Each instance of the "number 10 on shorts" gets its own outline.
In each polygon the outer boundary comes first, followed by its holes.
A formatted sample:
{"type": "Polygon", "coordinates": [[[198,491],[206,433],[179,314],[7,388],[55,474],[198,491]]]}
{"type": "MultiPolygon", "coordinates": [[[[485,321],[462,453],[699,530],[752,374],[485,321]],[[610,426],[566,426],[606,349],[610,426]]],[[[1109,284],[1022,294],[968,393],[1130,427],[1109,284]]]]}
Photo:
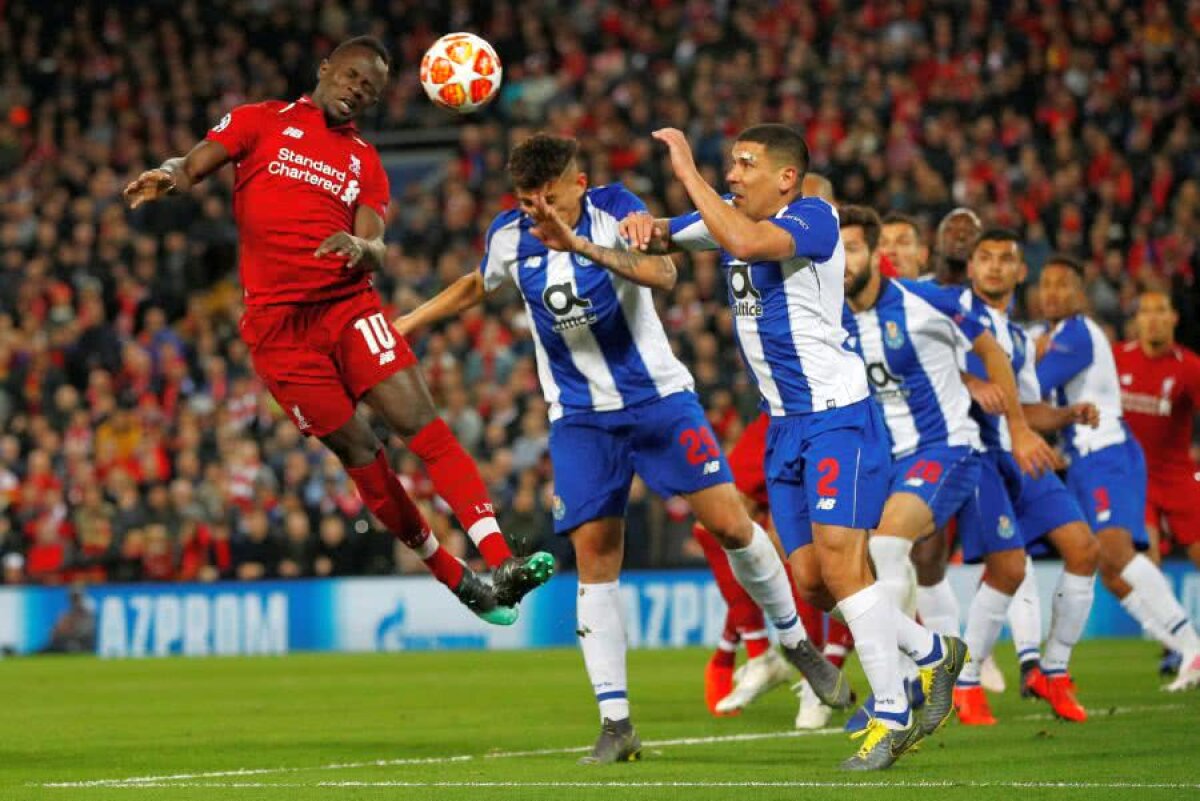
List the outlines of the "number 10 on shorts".
{"type": "Polygon", "coordinates": [[[354,323],[354,327],[362,336],[371,354],[380,356],[380,364],[382,365],[394,360],[395,356],[393,349],[396,344],[395,334],[382,313],[376,313],[367,317],[361,318],[354,323]]]}

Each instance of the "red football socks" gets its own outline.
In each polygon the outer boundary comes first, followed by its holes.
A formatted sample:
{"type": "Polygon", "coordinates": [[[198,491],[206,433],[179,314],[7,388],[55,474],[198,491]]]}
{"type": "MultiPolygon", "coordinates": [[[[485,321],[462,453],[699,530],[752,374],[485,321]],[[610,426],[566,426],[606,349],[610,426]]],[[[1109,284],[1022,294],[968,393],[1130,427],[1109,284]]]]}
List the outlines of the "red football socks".
{"type": "Polygon", "coordinates": [[[438,417],[407,441],[408,448],[422,460],[438,494],[451,508],[460,524],[474,543],[489,567],[495,568],[512,555],[508,545],[500,531],[486,487],[473,460],[462,447],[445,421],[438,417]]]}
{"type": "Polygon", "coordinates": [[[854,646],[854,641],[849,629],[843,622],[831,616],[828,622],[828,630],[825,647],[823,652],[827,659],[837,667],[841,667],[850,651],[854,646]]]}
{"type": "Polygon", "coordinates": [[[422,515],[405,490],[388,463],[385,452],[381,450],[372,462],[364,466],[347,469],[365,503],[382,523],[402,542],[418,554],[438,580],[454,591],[459,585],[464,573],[463,565],[452,555],[444,549],[433,535],[422,515]]]}

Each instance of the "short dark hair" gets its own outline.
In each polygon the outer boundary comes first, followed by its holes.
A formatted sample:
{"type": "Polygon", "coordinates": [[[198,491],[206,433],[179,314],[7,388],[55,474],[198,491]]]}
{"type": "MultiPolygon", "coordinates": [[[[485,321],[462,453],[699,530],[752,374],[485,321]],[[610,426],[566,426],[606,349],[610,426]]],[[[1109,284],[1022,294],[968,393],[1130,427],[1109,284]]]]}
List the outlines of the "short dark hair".
{"type": "Polygon", "coordinates": [[[391,56],[385,45],[375,36],[363,35],[348,39],[340,43],[330,54],[329,59],[331,60],[343,53],[354,48],[364,48],[370,50],[382,59],[386,66],[391,67],[391,56]]]}
{"type": "Polygon", "coordinates": [[[1060,266],[1068,268],[1072,271],[1082,280],[1085,274],[1084,265],[1077,259],[1065,253],[1054,253],[1045,262],[1044,267],[1055,266],[1060,266]]]}
{"type": "Polygon", "coordinates": [[[975,241],[970,249],[972,257],[978,248],[983,242],[1013,242],[1017,244],[1019,251],[1021,248],[1021,239],[1019,235],[1011,229],[1005,228],[991,228],[983,231],[975,241]]]}
{"type": "Polygon", "coordinates": [[[882,219],[881,224],[885,226],[887,225],[904,224],[911,228],[918,239],[922,239],[922,230],[920,225],[917,220],[913,216],[899,212],[891,211],[886,214],[882,219]]]}
{"type": "Polygon", "coordinates": [[[803,136],[791,126],[774,123],[768,123],[752,126],[744,130],[737,136],[736,141],[762,144],[771,158],[796,167],[801,179],[807,171],[809,164],[809,151],[803,136]]]}
{"type": "Polygon", "coordinates": [[[578,141],[572,138],[552,135],[544,133],[537,133],[512,149],[508,164],[508,169],[514,186],[520,190],[528,190],[538,188],[558,178],[577,157],[579,146],[578,141]]]}
{"type": "Polygon", "coordinates": [[[857,205],[845,205],[840,208],[838,212],[841,228],[856,226],[862,227],[869,250],[874,251],[878,243],[882,225],[879,215],[875,210],[865,206],[857,205]]]}

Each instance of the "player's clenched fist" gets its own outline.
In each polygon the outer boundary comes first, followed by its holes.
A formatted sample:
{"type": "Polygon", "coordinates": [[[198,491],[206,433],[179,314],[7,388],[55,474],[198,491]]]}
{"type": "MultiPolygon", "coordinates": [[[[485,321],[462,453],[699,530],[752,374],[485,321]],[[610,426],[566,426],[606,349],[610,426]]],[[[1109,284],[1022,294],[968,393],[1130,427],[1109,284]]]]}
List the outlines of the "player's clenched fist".
{"type": "Polygon", "coordinates": [[[170,193],[175,187],[175,179],[168,170],[160,169],[153,169],[144,172],[126,186],[123,193],[124,198],[131,208],[136,208],[145,202],[156,200],[170,193]]]}
{"type": "Polygon", "coordinates": [[[1073,423],[1087,426],[1093,428],[1098,427],[1100,420],[1100,413],[1098,407],[1094,404],[1090,402],[1083,402],[1072,405],[1068,408],[1073,423]]]}
{"type": "Polygon", "coordinates": [[[365,253],[365,249],[361,240],[345,231],[339,231],[324,240],[314,253],[316,257],[332,256],[346,259],[346,267],[351,268],[357,265],[365,253]]]}

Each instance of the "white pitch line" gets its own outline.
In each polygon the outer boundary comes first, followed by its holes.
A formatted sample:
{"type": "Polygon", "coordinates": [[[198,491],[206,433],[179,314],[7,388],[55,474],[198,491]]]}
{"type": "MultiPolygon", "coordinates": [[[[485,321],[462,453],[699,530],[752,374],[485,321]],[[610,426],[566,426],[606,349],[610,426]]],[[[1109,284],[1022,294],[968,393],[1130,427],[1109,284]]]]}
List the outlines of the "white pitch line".
{"type": "Polygon", "coordinates": [[[918,789],[946,788],[980,789],[989,788],[1060,790],[1126,790],[1131,789],[1200,790],[1200,783],[1076,782],[1024,781],[965,781],[945,780],[875,781],[748,781],[744,782],[660,781],[557,782],[455,781],[432,782],[410,781],[350,781],[306,783],[230,782],[209,782],[185,784],[163,783],[146,783],[111,785],[116,789],[180,789],[197,788],[230,789],[303,789],[386,788],[436,789],[507,788],[584,789],[593,788],[649,789],[672,788],[719,788],[724,789],[747,788],[834,789],[887,789],[909,788],[918,789]]]}
{"type": "MultiPolygon", "coordinates": [[[[198,780],[252,776],[290,774],[302,772],[457,763],[485,760],[559,755],[588,752],[592,746],[578,746],[479,754],[418,758],[382,759],[358,762],[333,763],[313,766],[234,769],[221,771],[68,782],[42,783],[41,787],[59,789],[102,787],[121,787],[210,786],[199,784],[176,784],[198,780]]],[[[812,731],[797,731],[793,730],[668,739],[643,742],[643,748],[703,745],[841,734],[841,728],[826,728],[812,731]]],[[[1113,715],[1130,714],[1150,711],[1157,712],[1184,709],[1189,705],[1176,704],[1140,705],[1113,708],[1113,715]]],[[[1018,716],[1016,720],[1052,720],[1053,716],[1047,712],[1018,716]]],[[[439,786],[419,783],[412,786],[439,786]]],[[[788,787],[806,785],[784,784],[788,787]]],[[[409,786],[402,782],[396,786],[409,786]]],[[[953,786],[970,786],[959,783],[953,786]]],[[[393,786],[384,783],[377,786],[393,786]]]]}

